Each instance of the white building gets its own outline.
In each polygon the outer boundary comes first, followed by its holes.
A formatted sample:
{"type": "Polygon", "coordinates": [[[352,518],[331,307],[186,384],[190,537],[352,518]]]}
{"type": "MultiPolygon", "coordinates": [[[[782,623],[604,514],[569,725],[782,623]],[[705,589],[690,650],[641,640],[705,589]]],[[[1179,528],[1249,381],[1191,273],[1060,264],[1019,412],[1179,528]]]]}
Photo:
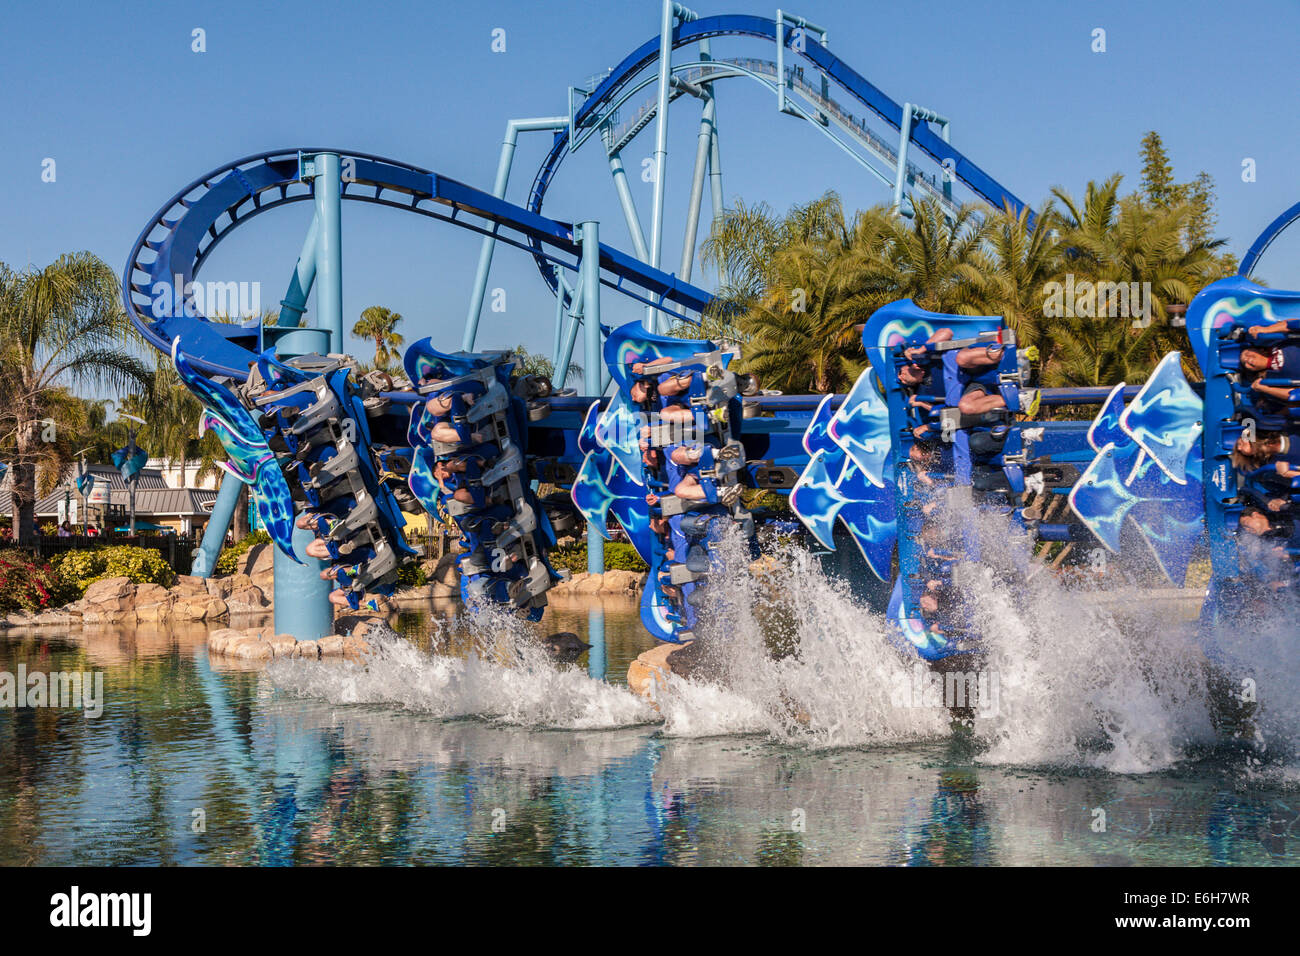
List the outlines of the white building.
{"type": "Polygon", "coordinates": [[[180,463],[174,464],[162,458],[149,458],[145,468],[158,471],[161,475],[166,487],[177,489],[183,488],[216,491],[219,487],[220,475],[206,477],[201,481],[196,478],[200,463],[196,461],[185,462],[183,467],[180,463]]]}

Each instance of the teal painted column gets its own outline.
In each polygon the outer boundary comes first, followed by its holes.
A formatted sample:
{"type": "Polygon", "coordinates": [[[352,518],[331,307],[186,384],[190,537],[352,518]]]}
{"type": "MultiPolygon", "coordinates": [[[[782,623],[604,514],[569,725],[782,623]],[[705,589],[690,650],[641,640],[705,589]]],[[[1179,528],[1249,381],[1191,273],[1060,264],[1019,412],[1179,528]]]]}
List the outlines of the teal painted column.
{"type": "MultiPolygon", "coordinates": [[[[653,203],[649,252],[649,264],[656,268],[660,267],[663,231],[669,105],[670,101],[671,66],[674,12],[674,0],[662,0],[659,45],[659,63],[654,161],[653,203]]],[[[644,325],[652,332],[666,331],[667,325],[665,317],[655,307],[648,307],[644,325]]]]}
{"type": "Polygon", "coordinates": [[[592,679],[604,681],[607,675],[607,655],[605,631],[605,621],[603,605],[599,605],[599,596],[593,595],[596,605],[588,609],[588,642],[590,646],[588,653],[588,674],[592,679]]]}
{"type": "MultiPolygon", "coordinates": [[[[568,116],[515,119],[508,122],[493,189],[493,196],[505,199],[513,158],[517,145],[519,133],[525,131],[559,130],[567,128],[569,120],[568,116]]],[[[494,235],[488,234],[483,238],[463,334],[462,350],[473,353],[496,240],[494,235]]]]}
{"type": "MultiPolygon", "coordinates": [[[[296,270],[300,294],[304,278],[315,288],[317,329],[288,332],[276,345],[281,358],[289,358],[326,347],[332,352],[343,352],[343,331],[341,223],[341,167],[339,154],[324,153],[313,156],[311,171],[314,181],[315,216],[307,238],[315,237],[315,249],[310,256],[305,245],[296,270]],[[315,266],[314,283],[310,279],[311,263],[315,266]]],[[[333,584],[319,577],[327,562],[306,556],[305,549],[315,536],[309,531],[294,528],[292,543],[300,564],[276,548],[274,555],[274,626],[277,634],[289,634],[300,640],[308,640],[334,633],[332,604],[327,600],[333,584]]],[[[288,298],[294,298],[292,283],[288,298]]]]}
{"type": "MultiPolygon", "coordinates": [[[[603,391],[603,361],[600,322],[600,301],[599,228],[597,222],[589,220],[579,224],[582,248],[580,284],[583,303],[584,343],[584,370],[585,390],[589,396],[599,396],[603,391]]],[[[603,537],[592,524],[588,522],[587,533],[588,557],[588,572],[593,573],[604,573],[603,537]]]]}
{"type": "Polygon", "coordinates": [[[334,633],[334,619],[333,606],[327,599],[333,583],[320,579],[320,572],[327,566],[326,562],[305,555],[305,548],[315,537],[312,532],[295,528],[293,535],[293,548],[303,563],[299,565],[277,548],[274,553],[274,625],[276,634],[289,634],[300,640],[311,640],[334,633]]]}
{"type": "Polygon", "coordinates": [[[277,321],[277,326],[292,328],[297,327],[304,314],[308,297],[314,284],[316,273],[316,253],[319,240],[319,218],[314,215],[285,297],[280,301],[281,309],[277,321]]]}
{"type": "Polygon", "coordinates": [[[238,500],[244,483],[228,472],[224,474],[217,497],[214,502],[212,514],[204,530],[200,546],[194,551],[191,575],[205,579],[210,577],[215,567],[215,562],[223,546],[226,533],[230,527],[238,500]]]}
{"type": "Polygon", "coordinates": [[[316,156],[313,163],[315,176],[314,189],[317,226],[316,283],[317,326],[330,332],[332,352],[341,353],[343,349],[342,260],[341,239],[341,180],[340,157],[332,153],[323,153],[316,156]]]}

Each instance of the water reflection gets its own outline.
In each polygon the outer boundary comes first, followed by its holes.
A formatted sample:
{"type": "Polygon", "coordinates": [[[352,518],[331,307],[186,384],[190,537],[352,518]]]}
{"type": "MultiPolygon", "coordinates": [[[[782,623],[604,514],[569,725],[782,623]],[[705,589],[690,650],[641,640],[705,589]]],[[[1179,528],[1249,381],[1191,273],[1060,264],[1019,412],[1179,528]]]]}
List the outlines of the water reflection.
{"type": "MultiPolygon", "coordinates": [[[[378,705],[340,705],[278,693],[262,673],[209,661],[201,627],[174,633],[102,634],[76,638],[0,637],[0,670],[104,670],[106,703],[102,718],[88,721],[79,711],[0,710],[0,864],[364,863],[711,864],[1288,864],[1295,863],[1296,794],[1287,784],[1238,772],[1235,756],[1216,754],[1173,773],[1126,776],[979,766],[962,738],[903,747],[815,751],[779,746],[759,737],[671,738],[648,726],[602,731],[551,731],[504,726],[476,719],[444,720],[378,705]]],[[[636,641],[621,636],[617,613],[605,607],[610,674],[622,671],[636,641]]],[[[552,629],[584,630],[556,610],[552,629]]]]}

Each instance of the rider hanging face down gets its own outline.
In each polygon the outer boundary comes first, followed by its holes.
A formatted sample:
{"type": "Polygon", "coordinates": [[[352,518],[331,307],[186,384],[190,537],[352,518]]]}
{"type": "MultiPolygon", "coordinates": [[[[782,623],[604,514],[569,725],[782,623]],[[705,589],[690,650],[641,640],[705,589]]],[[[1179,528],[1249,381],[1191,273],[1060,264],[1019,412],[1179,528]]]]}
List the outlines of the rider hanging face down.
{"type": "Polygon", "coordinates": [[[1300,538],[1296,531],[1294,496],[1300,495],[1300,442],[1294,422],[1300,407],[1300,344],[1295,344],[1295,332],[1286,320],[1247,328],[1246,333],[1252,343],[1240,348],[1239,363],[1243,378],[1250,380],[1248,391],[1240,397],[1236,417],[1242,423],[1249,419],[1254,427],[1256,417],[1270,422],[1269,430],[1244,433],[1234,444],[1230,458],[1238,474],[1243,498],[1250,503],[1242,511],[1236,524],[1242,556],[1256,577],[1264,576],[1271,591],[1291,584],[1299,568],[1300,538]],[[1291,573],[1274,574],[1281,563],[1291,573]]]}
{"type": "Polygon", "coordinates": [[[1261,337],[1287,334],[1290,330],[1286,320],[1270,324],[1251,326],[1246,331],[1253,343],[1240,349],[1239,363],[1243,373],[1250,378],[1251,400],[1266,414],[1284,414],[1291,408],[1300,403],[1300,345],[1284,341],[1280,344],[1258,341],[1261,337]]]}
{"type": "MultiPolygon", "coordinates": [[[[941,327],[928,338],[925,344],[906,348],[902,352],[903,362],[898,369],[898,379],[904,389],[913,437],[919,439],[936,438],[940,431],[937,419],[938,412],[946,405],[946,392],[941,357],[944,353],[932,347],[954,339],[954,331],[948,327],[941,327]]],[[[969,346],[949,353],[958,376],[966,378],[982,375],[998,367],[1007,348],[1000,343],[969,346]]],[[[963,395],[958,407],[963,415],[978,416],[1007,406],[997,389],[974,384],[963,395]]]]}
{"type": "Polygon", "coordinates": [[[1285,481],[1287,488],[1291,479],[1300,478],[1300,444],[1290,436],[1279,432],[1261,433],[1254,441],[1243,436],[1235,444],[1231,457],[1234,467],[1243,474],[1261,478],[1264,482],[1275,484],[1285,481]]]}
{"type": "MultiPolygon", "coordinates": [[[[657,588],[679,615],[678,620],[690,629],[695,615],[690,603],[697,582],[693,579],[679,585],[671,579],[685,567],[693,576],[708,572],[709,556],[703,543],[711,537],[715,512],[732,509],[743,491],[739,483],[719,480],[719,466],[731,471],[744,456],[740,443],[725,440],[726,402],[706,401],[712,383],[725,377],[719,368],[681,365],[669,358],[632,361],[627,367],[633,377],[627,389],[630,401],[651,419],[641,430],[639,448],[647,490],[645,499],[650,509],[649,528],[660,540],[668,567],[657,583],[657,588]],[[688,513],[665,517],[661,512],[666,495],[693,504],[688,513]]],[[[758,393],[757,379],[752,376],[736,376],[737,389],[743,394],[758,393]]]]}
{"type": "Polygon", "coordinates": [[[1300,531],[1292,518],[1270,513],[1254,506],[1249,506],[1243,509],[1238,519],[1238,544],[1248,579],[1254,579],[1264,584],[1268,591],[1275,593],[1282,588],[1293,586],[1295,579],[1295,560],[1300,551],[1300,531]]]}

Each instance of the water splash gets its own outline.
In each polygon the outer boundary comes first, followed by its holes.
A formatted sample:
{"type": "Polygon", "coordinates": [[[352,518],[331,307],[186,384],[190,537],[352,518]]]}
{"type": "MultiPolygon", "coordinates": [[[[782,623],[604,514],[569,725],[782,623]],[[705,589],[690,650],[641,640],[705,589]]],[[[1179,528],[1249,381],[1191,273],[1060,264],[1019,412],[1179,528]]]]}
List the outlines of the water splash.
{"type": "MultiPolygon", "coordinates": [[[[716,551],[726,563],[707,590],[694,671],[689,677],[667,676],[652,707],[626,688],[591,679],[581,669],[556,664],[530,639],[531,627],[514,616],[491,610],[467,616],[470,643],[467,654],[429,654],[395,635],[379,639],[371,660],[328,667],[293,661],[274,661],[267,672],[276,687],[340,704],[383,703],[443,718],[474,716],[529,728],[602,729],[659,723],[666,737],[691,738],[751,734],[809,749],[908,744],[952,736],[953,722],[942,679],[925,674],[939,695],[922,692],[915,658],[889,640],[884,616],[862,606],[844,581],[824,573],[816,558],[800,547],[769,541],[763,558],[752,564],[745,542],[735,535],[718,542],[716,551]]],[[[1070,582],[1034,563],[1027,537],[1008,534],[1007,520],[957,505],[946,520],[961,521],[976,560],[961,564],[957,583],[972,630],[983,634],[983,658],[964,664],[987,680],[969,726],[977,760],[986,764],[1094,769],[1117,773],[1149,773],[1195,758],[1218,743],[1210,714],[1207,666],[1193,621],[1181,626],[1141,588],[1108,599],[1088,582],[1070,582]]],[[[1281,622],[1253,633],[1230,635],[1241,664],[1227,673],[1255,680],[1261,700],[1257,736],[1275,753],[1296,750],[1300,713],[1300,666],[1294,657],[1294,624],[1281,622]]]]}
{"type": "MultiPolygon", "coordinates": [[[[958,566],[958,589],[973,630],[982,635],[984,654],[978,666],[994,675],[999,693],[995,713],[977,713],[972,724],[985,763],[1090,767],[1121,773],[1142,773],[1166,768],[1185,758],[1192,749],[1214,742],[1205,681],[1205,662],[1192,626],[1181,626],[1143,590],[1125,591],[1130,597],[1118,601],[1097,589],[1098,576],[1088,573],[1065,579],[1034,560],[1029,537],[1009,532],[1010,518],[974,510],[967,501],[955,496],[939,520],[963,530],[966,554],[979,556],[958,566]]],[[[1107,579],[1111,584],[1123,576],[1114,568],[1107,579]]]]}
{"type": "MultiPolygon", "coordinates": [[[[501,609],[487,607],[466,617],[469,647],[464,655],[428,654],[390,630],[368,640],[373,652],[364,660],[321,667],[318,663],[289,659],[275,660],[265,673],[276,687],[293,694],[322,698],[337,704],[387,704],[442,718],[477,716],[508,724],[540,728],[597,729],[631,726],[653,721],[655,714],[646,702],[628,690],[593,679],[576,667],[556,665],[531,637],[533,632],[525,621],[501,609]]],[[[440,623],[434,645],[445,643],[452,637],[440,623]]]]}
{"type": "Polygon", "coordinates": [[[818,748],[907,742],[942,736],[948,732],[949,718],[944,708],[896,705],[900,675],[906,675],[911,662],[886,639],[884,617],[866,610],[851,596],[846,582],[827,577],[807,551],[774,543],[752,573],[744,540],[734,534],[716,547],[727,568],[707,591],[701,635],[706,655],[700,666],[707,680],[670,678],[659,697],[666,734],[688,736],[759,731],[783,742],[818,748]]]}

